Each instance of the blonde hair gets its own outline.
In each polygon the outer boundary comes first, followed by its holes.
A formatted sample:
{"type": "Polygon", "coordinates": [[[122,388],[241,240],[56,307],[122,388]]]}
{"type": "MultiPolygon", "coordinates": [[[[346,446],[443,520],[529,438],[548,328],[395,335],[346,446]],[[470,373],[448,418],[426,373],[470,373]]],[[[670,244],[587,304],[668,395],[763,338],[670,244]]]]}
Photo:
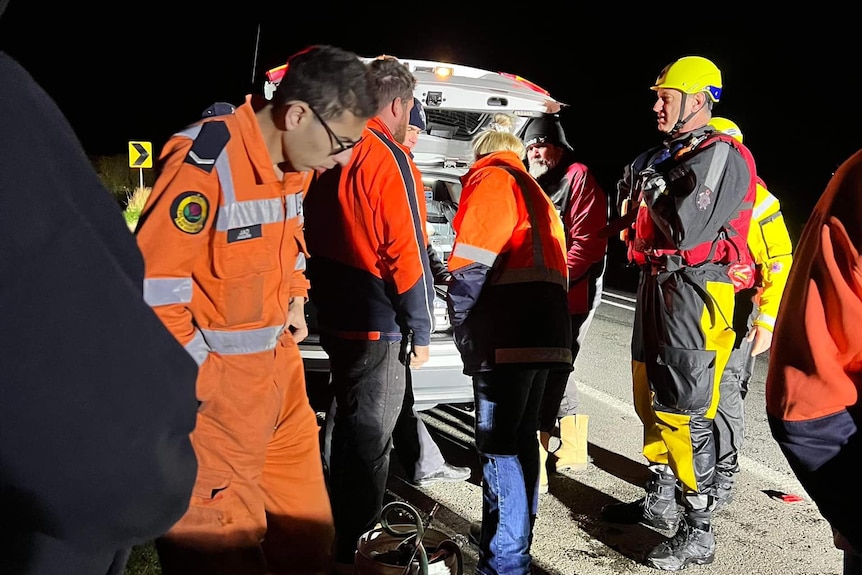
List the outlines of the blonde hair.
{"type": "Polygon", "coordinates": [[[516,136],[511,132],[514,127],[514,118],[506,114],[496,114],[493,121],[488,128],[475,137],[472,144],[472,149],[475,160],[496,151],[510,151],[522,158],[525,154],[525,147],[521,139],[516,136]]]}
{"type": "Polygon", "coordinates": [[[503,113],[496,113],[492,122],[489,124],[488,129],[489,129],[501,132],[507,132],[514,133],[516,122],[515,117],[509,114],[503,113]]]}

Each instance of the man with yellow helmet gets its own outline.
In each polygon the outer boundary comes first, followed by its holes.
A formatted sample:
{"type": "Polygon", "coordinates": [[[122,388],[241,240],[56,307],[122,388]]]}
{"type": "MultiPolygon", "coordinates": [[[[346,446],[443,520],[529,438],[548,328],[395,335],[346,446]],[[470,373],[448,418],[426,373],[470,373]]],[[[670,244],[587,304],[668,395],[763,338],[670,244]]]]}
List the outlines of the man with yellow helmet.
{"type": "MultiPolygon", "coordinates": [[[[781,299],[792,263],[792,242],[777,198],[770,193],[762,179],[758,177],[753,215],[747,242],[757,267],[755,286],[737,293],[734,326],[736,333],[736,343],[722,375],[719,404],[714,421],[716,444],[716,468],[713,490],[717,509],[730,501],[736,473],[739,471],[738,456],[744,437],[744,411],[743,400],[747,394],[756,356],[769,349],[781,299]]],[[[724,117],[713,117],[708,125],[743,142],[743,134],[736,123],[724,117]]]]}
{"type": "Polygon", "coordinates": [[[751,154],[744,145],[710,127],[711,111],[722,95],[722,74],[714,63],[700,56],[684,56],[662,69],[653,87],[658,130],[666,135],[663,143],[641,154],[625,170],[618,187],[619,196],[635,207],[625,237],[630,261],[640,269],[632,343],[632,367],[634,407],[644,425],[644,453],[651,473],[643,500],[608,505],[602,509],[602,517],[611,522],[641,522],[676,533],[649,553],[646,560],[653,567],[676,572],[690,564],[712,563],[715,552],[715,539],[711,527],[715,501],[712,489],[716,460],[713,420],[718,407],[720,378],[734,345],[733,321],[735,293],[754,284],[754,264],[746,243],[754,203],[756,170],[751,154]],[[681,489],[682,510],[677,502],[677,482],[681,489]]]}

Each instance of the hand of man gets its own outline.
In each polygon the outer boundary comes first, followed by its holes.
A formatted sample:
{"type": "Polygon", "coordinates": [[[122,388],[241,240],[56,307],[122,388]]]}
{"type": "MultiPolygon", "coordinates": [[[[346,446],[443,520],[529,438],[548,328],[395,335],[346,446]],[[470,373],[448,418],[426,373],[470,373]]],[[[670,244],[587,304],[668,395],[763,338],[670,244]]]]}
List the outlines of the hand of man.
{"type": "Polygon", "coordinates": [[[414,345],[410,357],[410,369],[418,369],[428,361],[430,353],[429,346],[418,346],[414,345]]]}
{"type": "Polygon", "coordinates": [[[304,310],[305,298],[301,297],[295,297],[290,300],[287,320],[288,326],[293,336],[294,340],[298,343],[304,340],[308,335],[308,330],[304,310]]]}
{"type": "Polygon", "coordinates": [[[754,357],[768,350],[771,346],[773,335],[772,331],[760,325],[754,325],[747,335],[747,341],[754,342],[751,351],[751,356],[754,357]]]}

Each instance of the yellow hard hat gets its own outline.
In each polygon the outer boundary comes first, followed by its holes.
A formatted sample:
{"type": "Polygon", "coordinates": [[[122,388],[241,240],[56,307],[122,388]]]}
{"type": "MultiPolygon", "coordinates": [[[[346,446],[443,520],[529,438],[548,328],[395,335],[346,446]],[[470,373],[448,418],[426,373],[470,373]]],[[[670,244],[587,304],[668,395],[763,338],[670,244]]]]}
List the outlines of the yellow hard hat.
{"type": "Polygon", "coordinates": [[[737,124],[731,120],[723,117],[714,117],[707,123],[717,131],[722,132],[731,136],[741,143],[743,142],[743,135],[737,124]]]}
{"type": "Polygon", "coordinates": [[[698,56],[685,56],[668,65],[662,70],[651,89],[656,90],[663,88],[677,89],[686,94],[694,94],[700,92],[706,92],[713,102],[719,102],[722,90],[721,72],[713,62],[706,58],[698,56]]]}

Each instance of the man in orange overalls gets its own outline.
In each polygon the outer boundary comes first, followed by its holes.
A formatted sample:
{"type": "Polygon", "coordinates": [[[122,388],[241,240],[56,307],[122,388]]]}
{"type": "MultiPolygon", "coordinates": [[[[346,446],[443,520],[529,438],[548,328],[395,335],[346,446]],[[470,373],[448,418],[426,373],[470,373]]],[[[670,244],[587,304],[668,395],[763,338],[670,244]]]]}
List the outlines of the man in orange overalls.
{"type": "Polygon", "coordinates": [[[137,228],[137,239],[146,260],[145,298],[200,367],[196,390],[200,405],[192,440],[200,466],[188,513],[156,544],[164,574],[322,573],[328,570],[334,531],[320,457],[317,421],[306,395],[302,360],[296,344],[308,334],[303,311],[307,292],[302,207],[303,192],[312,169],[319,172],[347,163],[370,117],[377,111],[377,99],[370,87],[365,65],[351,52],[328,46],[313,46],[293,56],[271,102],[251,96],[234,110],[211,108],[204,119],[170,138],[162,153],[162,170],[137,228]]]}

